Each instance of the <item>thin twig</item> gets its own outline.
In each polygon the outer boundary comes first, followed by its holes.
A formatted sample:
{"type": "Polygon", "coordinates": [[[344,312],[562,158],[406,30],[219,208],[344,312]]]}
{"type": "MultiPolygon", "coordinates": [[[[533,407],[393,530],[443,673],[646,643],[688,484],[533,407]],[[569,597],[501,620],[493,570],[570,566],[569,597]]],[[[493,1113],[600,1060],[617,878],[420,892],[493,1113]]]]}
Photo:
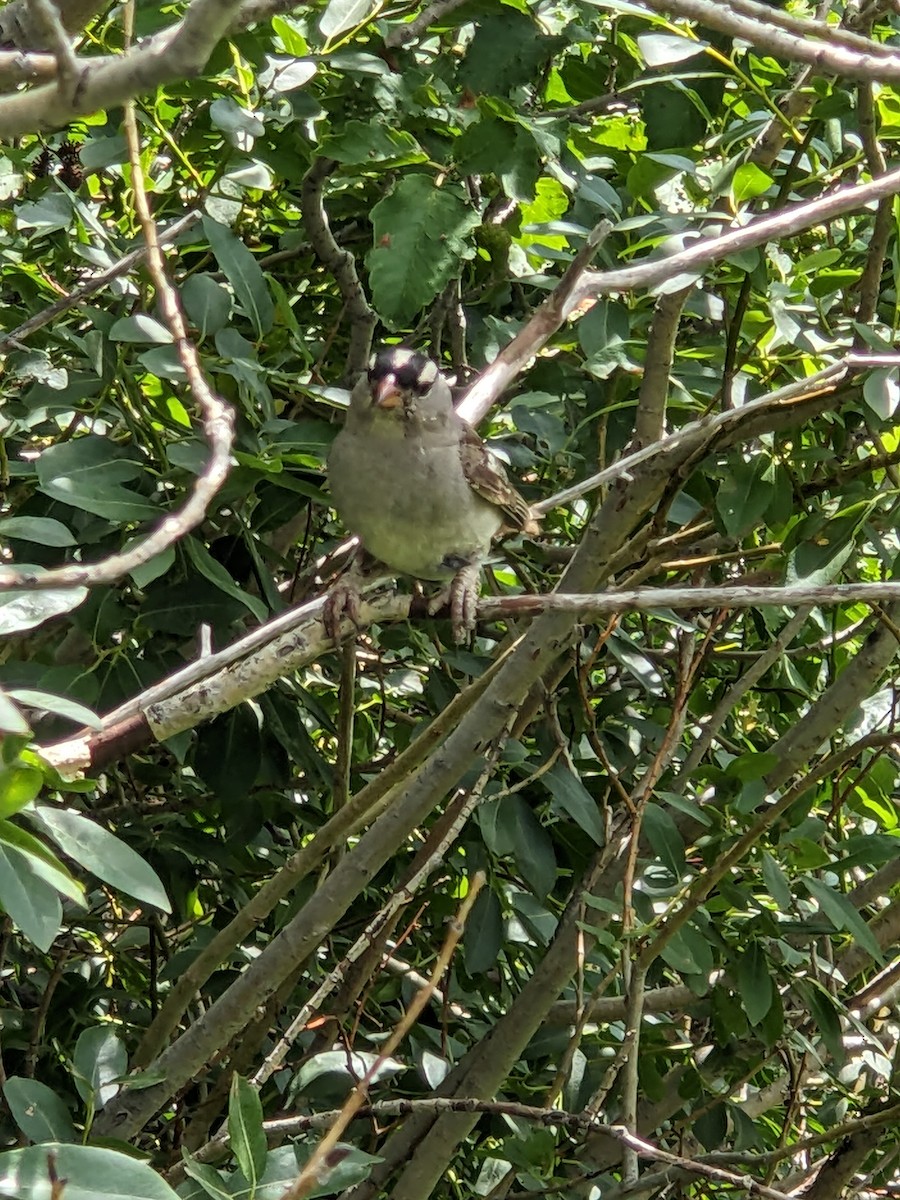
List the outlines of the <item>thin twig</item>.
{"type": "Polygon", "coordinates": [[[468,891],[451,926],[426,986],[420,989],[410,1004],[406,1013],[380,1048],[378,1055],[355,1086],[334,1123],[304,1166],[294,1182],[282,1195],[281,1200],[301,1200],[317,1182],[327,1163],[328,1157],[346,1128],[367,1097],[369,1087],[379,1068],[394,1051],[418,1019],[450,964],[469,914],[486,878],[483,872],[478,872],[470,879],[468,891]]]}
{"type": "Polygon", "coordinates": [[[132,107],[126,104],[125,124],[130,156],[135,205],[144,235],[149,270],[154,282],[163,317],[171,333],[192,394],[202,414],[204,433],[211,452],[207,464],[182,508],[166,517],[154,530],[127,550],[93,564],[68,566],[38,574],[13,568],[0,569],[0,590],[19,588],[50,588],[92,586],[112,583],[165,550],[204,519],[210,503],[223,484],[229,470],[233,433],[233,414],[230,408],[212,392],[203,375],[196,349],[190,340],[177,296],[167,278],[158,235],[149,207],[140,159],[140,142],[132,107]]]}
{"type": "Polygon", "coordinates": [[[464,0],[433,0],[420,14],[407,24],[399,25],[392,29],[385,38],[385,45],[390,48],[400,48],[410,44],[417,39],[433,24],[448,16],[450,12],[461,6],[464,0]]]}
{"type": "Polygon", "coordinates": [[[345,380],[352,384],[365,368],[371,353],[372,339],[377,322],[377,318],[367,299],[357,271],[354,256],[337,243],[331,229],[324,203],[324,185],[336,163],[327,158],[317,157],[304,178],[302,186],[303,217],[309,240],[322,263],[330,271],[338,285],[350,325],[345,380]]]}
{"type": "MultiPolygon", "coordinates": [[[[49,324],[54,323],[61,314],[71,309],[80,307],[85,299],[101,290],[116,279],[128,274],[148,253],[148,246],[142,245],[128,253],[107,268],[31,317],[12,330],[0,336],[0,354],[5,354],[38,330],[49,324]]],[[[198,209],[178,219],[158,234],[158,242],[160,246],[172,243],[186,230],[198,221],[202,215],[198,209]]]]}

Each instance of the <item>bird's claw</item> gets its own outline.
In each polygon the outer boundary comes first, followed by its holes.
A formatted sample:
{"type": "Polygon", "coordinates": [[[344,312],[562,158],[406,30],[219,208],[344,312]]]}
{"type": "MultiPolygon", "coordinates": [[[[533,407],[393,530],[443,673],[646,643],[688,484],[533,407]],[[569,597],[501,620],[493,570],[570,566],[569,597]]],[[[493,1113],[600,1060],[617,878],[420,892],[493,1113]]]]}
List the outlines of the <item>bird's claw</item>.
{"type": "Polygon", "coordinates": [[[476,629],[477,608],[479,593],[479,584],[481,567],[480,563],[464,565],[456,574],[448,586],[442,589],[428,604],[428,613],[433,615],[449,602],[452,636],[457,645],[470,641],[476,629]]]}
{"type": "Polygon", "coordinates": [[[355,579],[349,578],[349,574],[338,580],[326,596],[322,617],[325,630],[328,637],[337,644],[342,640],[342,622],[348,618],[359,631],[359,620],[360,592],[355,579]]]}

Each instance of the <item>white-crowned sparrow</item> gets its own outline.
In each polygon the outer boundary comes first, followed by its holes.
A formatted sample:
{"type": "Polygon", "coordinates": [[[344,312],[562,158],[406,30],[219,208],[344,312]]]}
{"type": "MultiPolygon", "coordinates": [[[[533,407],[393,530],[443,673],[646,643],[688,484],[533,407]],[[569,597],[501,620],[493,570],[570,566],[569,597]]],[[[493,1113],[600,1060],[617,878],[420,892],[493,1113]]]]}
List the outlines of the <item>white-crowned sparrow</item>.
{"type": "Polygon", "coordinates": [[[415,351],[395,347],[382,350],[372,358],[369,369],[353,389],[345,424],[333,443],[328,460],[328,474],[334,505],[347,528],[359,537],[365,550],[392,570],[421,579],[449,582],[453,630],[456,641],[464,641],[474,627],[480,569],[494,537],[503,529],[536,532],[539,526],[528,504],[509,482],[503,464],[488,448],[474,429],[454,411],[450,389],[435,363],[415,351]]]}

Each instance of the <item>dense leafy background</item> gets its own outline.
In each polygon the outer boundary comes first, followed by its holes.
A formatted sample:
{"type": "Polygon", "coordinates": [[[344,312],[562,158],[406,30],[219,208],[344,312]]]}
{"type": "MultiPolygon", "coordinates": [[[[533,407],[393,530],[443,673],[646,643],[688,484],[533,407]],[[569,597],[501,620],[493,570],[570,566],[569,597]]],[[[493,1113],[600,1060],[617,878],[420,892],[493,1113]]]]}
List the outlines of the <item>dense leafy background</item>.
{"type": "MultiPolygon", "coordinates": [[[[597,262],[621,266],[737,218],[743,220],[878,171],[859,115],[872,107],[877,136],[889,150],[900,112],[893,91],[812,76],[797,93],[792,65],[623,4],[467,2],[404,48],[390,40],[408,14],[304,6],[233,35],[201,76],[137,101],[144,162],[160,227],[196,208],[169,261],[209,379],[238,414],[234,470],[204,525],[117,586],[1,598],[4,767],[0,779],[0,899],[5,910],[1,1004],[4,1144],[53,1143],[66,1198],[98,1194],[98,1176],[136,1195],[170,1195],[151,1169],[73,1155],[183,965],[332,813],[341,663],[333,654],[233,710],[73,786],[53,777],[27,749],[27,726],[43,744],[110,709],[194,657],[203,623],[217,647],[322,586],[314,564],[344,538],[328,506],[322,463],[339,415],[350,329],[345,302],[304,221],[304,177],[323,158],[324,206],[338,244],[351,254],[378,321],[376,337],[424,346],[463,382],[510,340],[600,219],[613,223],[597,262]],[[774,128],[781,141],[770,156],[760,137],[774,128]]],[[[623,995],[622,957],[645,946],[702,867],[714,864],[760,816],[785,737],[872,640],[897,627],[867,606],[810,609],[745,693],[731,693],[706,754],[682,769],[704,723],[791,620],[787,609],[622,615],[583,634],[505,748],[481,803],[423,893],[311,1026],[259,1095],[265,1117],[333,1107],[414,994],[477,867],[488,874],[444,988],[373,1089],[373,1097],[422,1096],[514,1006],[611,824],[639,800],[643,837],[632,884],[584,906],[589,952],[503,1085],[505,1098],[621,1118],[622,1007],[571,1033],[581,991],[623,995]]],[[[895,749],[872,736],[802,788],[648,965],[646,991],[686,984],[675,1006],[647,1007],[640,1046],[641,1133],[682,1152],[770,1150],[896,1102],[894,1006],[848,1014],[868,974],[891,963],[891,935],[865,926],[880,905],[889,931],[899,856],[895,749]]],[[[46,568],[117,551],[189,489],[206,457],[177,356],[140,268],[23,336],[16,328],[140,243],[120,113],[114,110],[6,148],[0,160],[0,323],[6,333],[0,533],[9,560],[46,568]]],[[[876,370],[823,416],[707,455],[682,472],[615,562],[617,584],[891,578],[897,553],[896,382],[876,370]]],[[[887,202],[882,245],[869,209],[718,263],[687,298],[669,374],[669,428],[807,376],[852,346],[887,351],[896,340],[896,205],[887,202]],[[859,312],[866,266],[879,286],[873,311],[859,312]]],[[[529,497],[539,499],[611,462],[631,438],[656,296],[608,295],[560,331],[488,422],[529,497]]],[[[497,652],[505,628],[486,626],[471,649],[454,650],[440,621],[371,630],[360,640],[351,786],[373,779],[497,652]]],[[[231,1070],[251,1076],[298,1007],[407,873],[420,842],[408,842],[232,1052],[136,1139],[161,1171],[201,1144],[227,1113],[231,1070]]],[[[571,1131],[489,1114],[449,1165],[435,1195],[462,1196],[502,1189],[616,1196],[621,1151],[571,1131]]],[[[235,1156],[192,1170],[179,1195],[280,1194],[295,1172],[295,1148],[254,1142],[255,1101],[237,1086],[230,1099],[235,1156]]],[[[492,586],[548,590],[589,517],[592,499],[551,514],[540,545],[513,545],[492,586]]],[[[894,726],[895,691],[877,672],[792,771],[894,726]]],[[[310,876],[210,979],[183,1027],[227,987],[317,888],[310,876]]],[[[322,1187],[338,1192],[363,1176],[384,1145],[379,1126],[360,1119],[344,1139],[355,1147],[322,1187]]],[[[0,1158],[3,1194],[37,1196],[47,1154],[25,1148],[0,1158]]],[[[856,1166],[875,1190],[894,1180],[891,1141],[876,1129],[856,1166]]],[[[168,25],[171,6],[147,2],[136,9],[139,37],[168,25]]],[[[87,35],[109,51],[122,44],[116,9],[87,35]]],[[[707,1196],[712,1185],[674,1181],[668,1195],[707,1196]]],[[[874,35],[895,38],[900,17],[885,15],[874,35]]],[[[801,1162],[771,1168],[778,1184],[801,1162]]]]}

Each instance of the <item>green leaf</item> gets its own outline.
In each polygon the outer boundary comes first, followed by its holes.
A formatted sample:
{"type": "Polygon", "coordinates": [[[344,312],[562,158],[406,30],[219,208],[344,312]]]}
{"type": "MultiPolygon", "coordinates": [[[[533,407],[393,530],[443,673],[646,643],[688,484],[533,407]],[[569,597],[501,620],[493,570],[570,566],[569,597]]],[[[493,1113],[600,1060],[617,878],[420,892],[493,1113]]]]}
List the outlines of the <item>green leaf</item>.
{"type": "Polygon", "coordinates": [[[707,976],[713,968],[712,952],[707,938],[694,925],[689,923],[674,933],[662,950],[661,957],[673,968],[685,974],[707,976]]]}
{"type": "Polygon", "coordinates": [[[670,813],[664,808],[653,803],[646,803],[643,812],[643,830],[653,851],[670,872],[675,880],[680,880],[684,874],[686,865],[684,843],[676,824],[670,813]]]}
{"type": "Polygon", "coordinates": [[[32,227],[44,234],[68,229],[75,219],[71,200],[66,194],[50,193],[33,203],[19,204],[16,214],[17,224],[21,227],[32,227]]]}
{"type": "Polygon", "coordinates": [[[224,593],[238,600],[261,622],[266,620],[269,611],[264,602],[241,589],[234,581],[224,566],[215,560],[203,544],[194,536],[186,536],[179,544],[186,550],[191,561],[200,573],[224,593]]]}
{"type": "Polygon", "coordinates": [[[60,929],[62,912],[56,889],[44,881],[36,868],[38,860],[23,854],[10,845],[0,845],[0,904],[22,933],[42,951],[48,950],[60,929]]]}
{"type": "Polygon", "coordinates": [[[900,398],[900,393],[895,370],[874,370],[867,373],[863,383],[863,396],[868,406],[880,420],[889,420],[895,414],[900,398]]]}
{"type": "Polygon", "coordinates": [[[128,1066],[127,1049],[112,1025],[98,1025],[82,1030],[75,1045],[73,1060],[75,1085],[84,1101],[99,1110],[119,1090],[118,1079],[126,1074],[128,1066]]]}
{"type": "Polygon", "coordinates": [[[32,834],[18,825],[6,820],[0,820],[0,842],[18,851],[29,860],[33,872],[62,895],[82,906],[85,901],[84,887],[70,874],[68,869],[56,855],[32,834]]]}
{"type": "Polygon", "coordinates": [[[304,87],[315,75],[318,68],[314,59],[299,57],[285,57],[266,55],[265,66],[258,74],[258,85],[269,92],[281,95],[304,87]]]}
{"type": "Polygon", "coordinates": [[[557,762],[539,778],[560,806],[599,847],[605,844],[605,831],[596,800],[591,795],[578,776],[564,764],[557,762]]]}
{"type": "Polygon", "coordinates": [[[371,1083],[389,1079],[399,1072],[406,1070],[408,1065],[396,1058],[389,1058],[379,1061],[379,1055],[369,1051],[349,1051],[343,1049],[322,1051],[305,1060],[299,1069],[292,1086],[303,1092],[312,1081],[328,1074],[337,1074],[344,1082],[352,1084],[372,1069],[371,1083]]]}
{"type": "Polygon", "coordinates": [[[232,309],[232,298],[226,287],[210,275],[201,273],[189,277],[181,287],[181,295],[186,314],[191,322],[198,330],[201,338],[218,331],[227,325],[232,309]]]}
{"type": "Polygon", "coordinates": [[[21,735],[27,737],[31,734],[31,727],[17,707],[1,689],[0,692],[0,732],[7,735],[21,735]]]}
{"type": "Polygon", "coordinates": [[[52,1155],[57,1178],[65,1181],[64,1200],[178,1200],[177,1194],[147,1165],[134,1157],[112,1150],[89,1146],[51,1143],[0,1154],[0,1193],[26,1200],[50,1200],[51,1194],[48,1172],[48,1156],[52,1155]]]}
{"type": "Polygon", "coordinates": [[[3,1086],[3,1095],[17,1124],[25,1135],[33,1142],[75,1142],[76,1134],[68,1109],[58,1095],[44,1084],[34,1079],[13,1076],[7,1079],[3,1086]]]}
{"type": "Polygon", "coordinates": [[[330,40],[366,21],[378,11],[380,5],[372,0],[330,0],[319,21],[319,30],[325,38],[330,40]]]}
{"type": "Polygon", "coordinates": [[[263,1126],[263,1112],[258,1090],[250,1085],[243,1077],[235,1073],[232,1078],[229,1096],[228,1129],[230,1144],[242,1173],[254,1189],[265,1169],[267,1153],[267,1141],[263,1126]]]}
{"type": "Polygon", "coordinates": [[[170,912],[170,905],[161,881],[151,867],[127,845],[104,828],[75,811],[37,805],[33,812],[43,830],[52,838],[67,855],[105,882],[142,902],[170,912]]]}
{"type": "Polygon", "coordinates": [[[722,1102],[713,1104],[711,1108],[701,1114],[693,1124],[692,1129],[702,1146],[708,1151],[713,1151],[722,1145],[727,1135],[728,1130],[727,1119],[727,1106],[722,1102]]]}
{"type": "Polygon", "coordinates": [[[832,582],[856,550],[856,538],[871,512],[871,501],[862,501],[826,519],[817,517],[799,522],[791,532],[791,547],[786,575],[786,584],[803,583],[810,586],[819,586],[832,582]]]}
{"type": "Polygon", "coordinates": [[[647,66],[653,69],[679,63],[696,56],[703,48],[703,43],[692,38],[665,33],[654,33],[640,34],[635,40],[647,66]]]}
{"type": "Polygon", "coordinates": [[[536,74],[563,39],[547,37],[532,16],[505,5],[498,5],[496,10],[485,13],[476,24],[474,36],[469,44],[459,74],[460,82],[476,94],[485,93],[494,97],[506,96],[515,88],[526,85],[536,74]]]}
{"type": "Polygon", "coordinates": [[[0,594],[0,636],[5,636],[35,628],[47,621],[77,608],[87,598],[88,590],[82,586],[68,589],[26,590],[10,590],[0,594]]]}
{"type": "Polygon", "coordinates": [[[872,932],[858,911],[846,896],[816,878],[808,876],[803,879],[803,884],[817,902],[820,908],[836,929],[848,932],[861,947],[868,952],[877,963],[883,962],[884,955],[872,932]]]}
{"type": "Polygon", "coordinates": [[[557,882],[557,863],[552,839],[540,823],[529,805],[518,795],[501,798],[499,805],[501,822],[512,848],[512,854],[525,880],[537,896],[546,897],[557,882]]]}
{"type": "Polygon", "coordinates": [[[818,1027],[827,1051],[830,1055],[835,1068],[840,1070],[845,1060],[845,1051],[840,1014],[832,998],[823,987],[812,980],[797,980],[794,985],[801,996],[805,997],[810,1014],[818,1027]]]}
{"type": "Polygon", "coordinates": [[[480,974],[495,967],[502,947],[503,939],[503,915],[499,899],[490,888],[485,887],[477,897],[464,929],[463,941],[466,971],[472,975],[480,974]]]}
{"type": "Polygon", "coordinates": [[[37,690],[16,688],[9,691],[9,695],[17,702],[35,708],[43,709],[93,729],[101,728],[102,721],[89,709],[67,698],[37,690]]]}
{"type": "Polygon", "coordinates": [[[763,878],[770,896],[773,898],[783,913],[791,912],[793,905],[793,898],[787,877],[779,865],[769,853],[764,851],[762,855],[762,868],[763,878]]]}
{"type": "Polygon", "coordinates": [[[213,793],[235,804],[241,803],[255,782],[262,763],[262,743],[257,716],[248,704],[242,704],[218,716],[200,729],[193,763],[195,771],[213,793]]]}
{"type": "Polygon", "coordinates": [[[758,523],[768,506],[773,491],[772,484],[765,479],[770,465],[767,456],[758,453],[750,462],[740,459],[729,464],[729,472],[720,486],[716,496],[716,507],[729,536],[738,537],[758,523]]]}
{"type": "Polygon", "coordinates": [[[116,341],[143,344],[170,344],[173,340],[171,332],[165,325],[147,314],[139,313],[121,319],[115,322],[109,331],[108,336],[112,341],[116,341]]]}
{"type": "Polygon", "coordinates": [[[20,764],[0,765],[0,818],[5,818],[15,814],[37,797],[43,785],[43,775],[37,768],[20,764]]]}
{"type": "Polygon", "coordinates": [[[257,261],[244,244],[225,226],[206,215],[202,217],[203,228],[210,247],[244,311],[254,328],[257,337],[261,337],[271,329],[274,317],[274,305],[263,273],[257,261]]]}
{"type": "Polygon", "coordinates": [[[319,152],[324,156],[346,164],[363,164],[390,163],[394,165],[426,161],[427,157],[411,134],[379,124],[352,120],[344,123],[338,133],[324,139],[319,152]]]}
{"type": "Polygon", "coordinates": [[[736,205],[755,198],[766,193],[773,185],[773,178],[754,163],[744,163],[737,168],[732,179],[731,191],[733,200],[736,205]]]}
{"type": "Polygon", "coordinates": [[[479,217],[465,201],[461,192],[449,186],[437,187],[429,174],[404,175],[388,195],[371,209],[375,247],[368,256],[373,303],[384,321],[393,327],[406,324],[440,292],[459,269],[461,260],[472,257],[464,237],[479,224],[479,217]]]}
{"type": "Polygon", "coordinates": [[[768,1012],[772,1002],[774,990],[768,963],[761,947],[754,941],[739,957],[737,971],[737,981],[743,1007],[751,1024],[755,1026],[759,1024],[768,1012]]]}
{"type": "Polygon", "coordinates": [[[76,540],[69,529],[61,522],[52,518],[22,516],[20,517],[7,517],[0,520],[0,538],[19,539],[40,545],[60,548],[76,545],[76,540]]]}
{"type": "Polygon", "coordinates": [[[41,454],[36,463],[40,491],[51,498],[101,517],[120,522],[141,521],[159,517],[159,508],[149,500],[122,486],[123,482],[135,480],[145,475],[140,463],[124,458],[125,453],[107,438],[90,434],[51,446],[41,454]]]}
{"type": "Polygon", "coordinates": [[[213,126],[228,135],[228,140],[235,148],[245,150],[249,149],[248,139],[253,140],[262,136],[265,131],[265,125],[262,120],[231,97],[219,97],[210,104],[210,120],[213,126]]]}
{"type": "Polygon", "coordinates": [[[198,1162],[186,1152],[182,1155],[186,1175],[200,1184],[206,1194],[216,1200],[233,1200],[233,1191],[226,1183],[222,1174],[210,1165],[198,1162]]]}

